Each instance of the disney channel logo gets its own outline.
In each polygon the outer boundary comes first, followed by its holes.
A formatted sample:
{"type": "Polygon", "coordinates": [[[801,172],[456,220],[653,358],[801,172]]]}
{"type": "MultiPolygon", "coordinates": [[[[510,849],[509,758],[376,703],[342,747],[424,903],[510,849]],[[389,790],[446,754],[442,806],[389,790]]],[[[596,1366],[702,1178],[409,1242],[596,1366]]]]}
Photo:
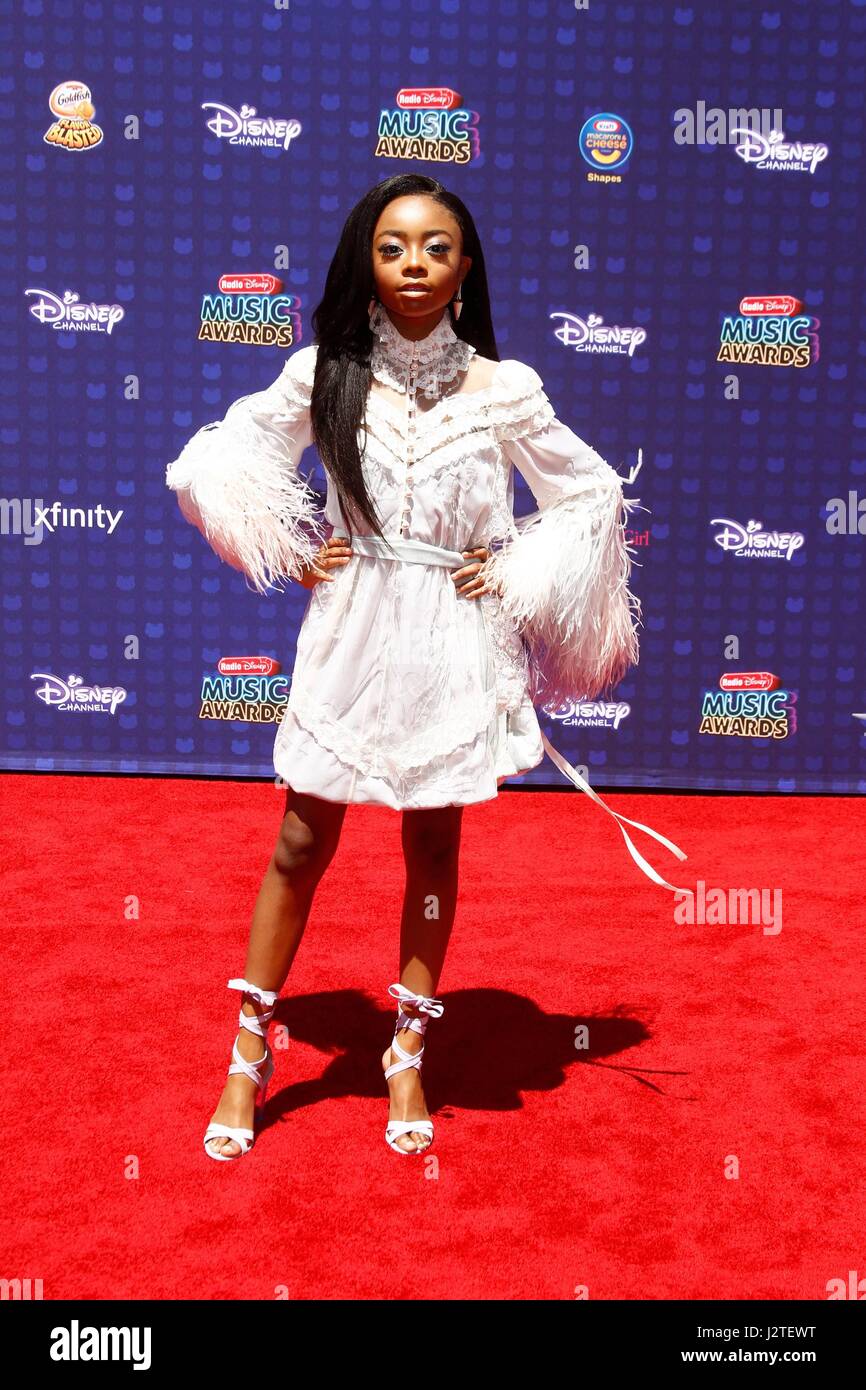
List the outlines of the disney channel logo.
{"type": "Polygon", "coordinates": [[[208,130],[219,138],[227,140],[231,145],[287,149],[301,131],[302,125],[297,119],[278,117],[259,117],[255,107],[244,103],[238,111],[231,107],[218,102],[202,102],[201,110],[211,110],[216,113],[206,123],[208,130]]]}
{"type": "Polygon", "coordinates": [[[31,673],[31,680],[45,680],[45,685],[36,688],[33,693],[45,704],[62,710],[86,713],[94,712],[115,714],[117,707],[128,697],[126,689],[119,686],[86,685],[79,674],[70,674],[65,680],[51,673],[31,673]]]}
{"type": "Polygon", "coordinates": [[[80,297],[76,292],[65,290],[62,298],[45,289],[32,287],[24,290],[25,296],[36,296],[35,300],[29,307],[30,314],[39,322],[47,325],[58,331],[99,332],[110,336],[113,329],[124,317],[124,309],[119,303],[105,304],[94,302],[80,302],[80,297]]]}
{"type": "Polygon", "coordinates": [[[731,129],[731,134],[743,137],[735,148],[735,153],[746,163],[764,169],[814,174],[819,164],[828,157],[829,149],[825,143],[787,142],[781,129],[774,129],[766,136],[759,131],[741,127],[731,129]]]}
{"type": "Polygon", "coordinates": [[[567,726],[576,727],[596,727],[617,730],[622,722],[631,712],[631,705],[624,701],[608,701],[598,700],[592,701],[566,700],[558,704],[548,703],[543,706],[544,712],[553,719],[567,726]]]}
{"type": "Polygon", "coordinates": [[[561,319],[561,326],[554,331],[554,336],[562,343],[578,352],[633,355],[636,349],[647,340],[647,331],[638,326],[606,325],[600,315],[590,313],[586,319],[563,311],[558,311],[549,315],[552,320],[561,319]]]}
{"type": "Polygon", "coordinates": [[[775,558],[790,561],[794,554],[805,544],[805,535],[799,532],[769,531],[763,530],[761,521],[751,520],[744,526],[737,521],[726,518],[713,518],[710,525],[720,525],[724,528],[711,538],[722,549],[745,558],[775,558]]]}

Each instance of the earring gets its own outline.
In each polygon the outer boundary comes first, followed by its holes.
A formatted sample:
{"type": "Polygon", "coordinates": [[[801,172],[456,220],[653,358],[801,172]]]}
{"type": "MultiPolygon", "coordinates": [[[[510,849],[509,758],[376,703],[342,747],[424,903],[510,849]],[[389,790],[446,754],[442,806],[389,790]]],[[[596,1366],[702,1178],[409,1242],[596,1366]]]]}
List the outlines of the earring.
{"type": "Polygon", "coordinates": [[[462,291],[462,281],[458,288],[457,294],[452,302],[452,310],[455,320],[459,320],[463,308],[462,291]]]}

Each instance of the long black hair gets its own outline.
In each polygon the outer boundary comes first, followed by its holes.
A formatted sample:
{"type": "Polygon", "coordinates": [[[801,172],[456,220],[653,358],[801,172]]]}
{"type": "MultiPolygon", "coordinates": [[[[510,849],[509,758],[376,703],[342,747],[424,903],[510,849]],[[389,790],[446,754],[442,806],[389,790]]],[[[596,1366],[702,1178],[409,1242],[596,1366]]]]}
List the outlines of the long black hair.
{"type": "Polygon", "coordinates": [[[473,259],[462,285],[463,306],[459,320],[451,322],[457,336],[473,346],[480,355],[498,361],[483,254],[474,220],[462,200],[432,177],[412,173],[390,176],[370,189],[351,211],[344,226],[328,272],[322,298],[310,318],[318,351],[310,410],[314,442],[336,488],[350,537],[353,506],[376,535],[382,536],[381,522],[366,487],[357,435],[365,417],[366,401],[371,381],[370,362],[373,340],[368,311],[376,287],[372,267],[372,245],[375,228],[382,211],[393,200],[404,196],[429,195],[447,209],[457,221],[462,235],[462,254],[473,259]]]}

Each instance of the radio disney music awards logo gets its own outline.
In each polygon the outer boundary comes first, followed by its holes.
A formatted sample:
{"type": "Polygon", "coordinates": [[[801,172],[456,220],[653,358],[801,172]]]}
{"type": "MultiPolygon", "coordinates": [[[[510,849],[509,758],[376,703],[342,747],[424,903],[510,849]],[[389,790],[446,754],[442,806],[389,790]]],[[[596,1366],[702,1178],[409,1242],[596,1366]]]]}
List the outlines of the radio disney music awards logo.
{"type": "Polygon", "coordinates": [[[204,293],[202,301],[199,340],[223,343],[242,343],[252,345],[290,347],[299,341],[301,330],[300,298],[283,292],[283,282],[271,273],[223,274],[218,281],[218,293],[204,293]]]}
{"type": "Polygon", "coordinates": [[[764,531],[760,521],[751,520],[744,526],[739,522],[726,518],[713,518],[709,524],[722,526],[722,530],[713,535],[712,540],[723,549],[744,558],[779,559],[790,561],[798,550],[805,544],[805,534],[794,531],[764,531]]]}
{"type": "Polygon", "coordinates": [[[758,168],[776,171],[804,172],[813,175],[818,167],[828,156],[830,150],[825,143],[785,142],[783,130],[775,129],[766,136],[759,131],[735,126],[730,133],[742,137],[734,151],[745,163],[754,165],[758,168]]]}
{"type": "Polygon", "coordinates": [[[638,326],[605,325],[601,315],[590,313],[586,319],[563,311],[558,311],[549,315],[552,320],[561,320],[561,326],[554,330],[554,335],[562,344],[579,352],[633,355],[636,349],[646,341],[647,331],[638,326]]]}
{"type": "Polygon", "coordinates": [[[220,721],[242,721],[252,723],[281,723],[288,698],[288,677],[281,673],[280,662],[265,656],[222,657],[217,664],[217,674],[204,676],[202,680],[200,719],[220,721]]]}
{"type": "Polygon", "coordinates": [[[281,117],[258,117],[256,108],[245,103],[241,106],[240,111],[219,102],[203,102],[200,109],[216,113],[206,122],[208,131],[232,145],[260,147],[288,150],[292,140],[298,136],[302,129],[301,123],[295,118],[281,117]]]}
{"type": "Polygon", "coordinates": [[[24,290],[25,296],[34,296],[34,302],[29,305],[29,313],[39,322],[47,325],[58,331],[112,333],[113,328],[124,318],[124,308],[118,304],[103,304],[91,301],[82,302],[78,293],[66,290],[61,297],[46,289],[31,287],[24,290]]]}
{"type": "Polygon", "coordinates": [[[51,673],[31,673],[31,680],[43,680],[46,684],[35,688],[34,694],[45,704],[66,712],[115,714],[117,707],[127,698],[127,690],[120,686],[85,685],[81,675],[71,673],[65,680],[51,673]]]}
{"type": "Polygon", "coordinates": [[[574,701],[568,700],[558,704],[546,704],[542,706],[544,712],[555,721],[569,727],[581,727],[604,728],[618,730],[620,724],[631,712],[631,705],[622,701],[574,701]]]}
{"type": "Polygon", "coordinates": [[[396,94],[395,107],[380,110],[375,157],[431,161],[439,163],[467,164],[480,156],[479,114],[464,107],[461,96],[454,90],[446,87],[401,88],[396,94]]]}
{"type": "Polygon", "coordinates": [[[806,367],[819,360],[818,319],[803,312],[803,302],[790,295],[747,296],[741,300],[738,315],[725,315],[722,325],[718,361],[742,364],[806,367]]]}
{"type": "Polygon", "coordinates": [[[92,120],[95,113],[90,90],[84,83],[77,81],[66,81],[55,86],[49,97],[49,107],[56,119],[42,137],[45,142],[69,151],[80,151],[94,148],[101,143],[104,137],[102,129],[92,120]]]}
{"type": "Polygon", "coordinates": [[[634,140],[631,129],[624,119],[612,113],[605,112],[595,114],[586,120],[579,134],[578,147],[583,158],[591,167],[591,172],[587,173],[586,180],[603,183],[621,183],[622,179],[619,172],[631,155],[634,145],[634,140]]]}
{"type": "Polygon", "coordinates": [[[706,690],[703,695],[699,734],[779,739],[787,737],[796,731],[796,692],[780,688],[780,678],[770,672],[747,672],[743,673],[727,673],[721,676],[718,690],[706,690]]]}

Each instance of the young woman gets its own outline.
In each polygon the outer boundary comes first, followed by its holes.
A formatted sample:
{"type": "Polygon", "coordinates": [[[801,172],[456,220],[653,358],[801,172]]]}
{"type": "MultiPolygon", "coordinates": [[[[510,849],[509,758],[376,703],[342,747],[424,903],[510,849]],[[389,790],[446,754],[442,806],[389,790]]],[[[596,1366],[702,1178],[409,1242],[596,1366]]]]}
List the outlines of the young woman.
{"type": "MultiPolygon", "coordinates": [[[[221,421],[200,428],[166,472],[184,516],[199,527],[219,557],[243,571],[259,593],[293,578],[312,591],[299,633],[290,695],[274,746],[274,767],[289,786],[285,817],[254,908],[244,976],[228,982],[243,995],[229,1078],[203,1141],[208,1156],[225,1161],[250,1151],[255,1100],[262,1105],[273,1067],[266,1029],[303,934],[316,888],[336,849],[347,804],[365,801],[401,810],[406,882],[402,915],[396,1028],[382,1061],[391,1096],[386,1140],[397,1153],[423,1153],[434,1137],[420,1078],[427,1020],[444,1012],[436,992],[454,918],[462,807],[494,798],[501,780],[537,766],[547,749],[566,775],[598,799],[541,734],[533,702],[592,697],[615,685],[638,658],[639,601],[627,589],[631,563],[624,537],[622,485],[613,469],[556,417],[535,370],[518,360],[498,361],[482,250],[472,217],[462,202],[431,177],[409,174],[386,179],[363,196],[345,223],[312,324],[316,342],[292,352],[271,388],[237,399],[221,421]],[[314,441],[328,478],[323,527],[316,497],[298,471],[301,455],[314,441]],[[514,523],[512,464],[527,481],[540,509],[530,520],[514,523]]],[[[655,881],[665,883],[638,855],[623,829],[631,853],[655,881]]]]}

